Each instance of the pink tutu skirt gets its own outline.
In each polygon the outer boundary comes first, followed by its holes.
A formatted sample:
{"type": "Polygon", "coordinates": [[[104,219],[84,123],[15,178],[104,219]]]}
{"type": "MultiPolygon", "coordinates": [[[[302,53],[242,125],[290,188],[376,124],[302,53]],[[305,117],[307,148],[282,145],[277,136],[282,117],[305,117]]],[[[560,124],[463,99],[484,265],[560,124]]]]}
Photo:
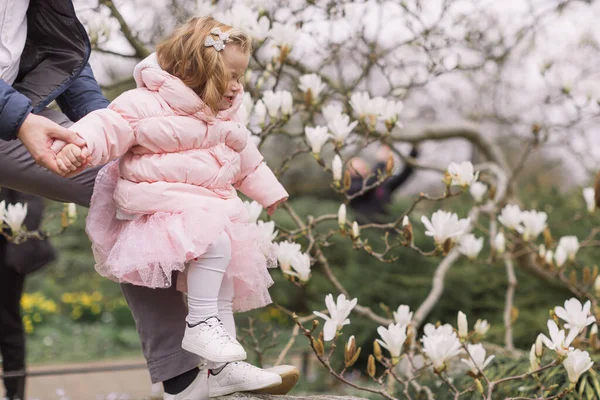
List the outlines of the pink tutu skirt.
{"type": "MultiPolygon", "coordinates": [[[[231,221],[228,216],[197,208],[178,213],[161,212],[144,215],[134,220],[117,219],[117,208],[112,196],[119,177],[118,160],[103,167],[97,176],[86,225],[86,231],[91,241],[96,263],[95,267],[99,274],[115,281],[153,288],[166,288],[171,286],[173,273],[178,271],[177,289],[186,292],[185,270],[188,262],[202,255],[211,244],[216,242],[223,231],[231,240],[232,256],[223,279],[232,279],[234,284],[233,311],[241,312],[271,304],[268,288],[274,283],[266,267],[276,267],[275,247],[261,238],[256,224],[231,221]]],[[[247,212],[243,210],[240,220],[247,221],[247,212]]]]}

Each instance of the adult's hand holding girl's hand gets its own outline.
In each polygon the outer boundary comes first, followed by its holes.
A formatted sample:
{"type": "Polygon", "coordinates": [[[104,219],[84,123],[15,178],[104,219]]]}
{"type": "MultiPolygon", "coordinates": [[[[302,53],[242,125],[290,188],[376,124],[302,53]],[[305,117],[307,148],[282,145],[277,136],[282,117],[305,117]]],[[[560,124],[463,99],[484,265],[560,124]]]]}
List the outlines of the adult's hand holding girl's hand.
{"type": "Polygon", "coordinates": [[[30,113],[26,118],[18,131],[17,136],[22,142],[37,163],[43,166],[53,172],[64,176],[66,172],[58,166],[55,154],[51,149],[54,140],[60,140],[78,146],[85,146],[85,141],[74,132],[67,129],[59,125],[47,118],[30,113]]]}
{"type": "Polygon", "coordinates": [[[81,148],[73,144],[66,144],[56,156],[56,162],[59,169],[65,176],[69,176],[84,168],[87,162],[88,152],[87,147],[81,148]]]}

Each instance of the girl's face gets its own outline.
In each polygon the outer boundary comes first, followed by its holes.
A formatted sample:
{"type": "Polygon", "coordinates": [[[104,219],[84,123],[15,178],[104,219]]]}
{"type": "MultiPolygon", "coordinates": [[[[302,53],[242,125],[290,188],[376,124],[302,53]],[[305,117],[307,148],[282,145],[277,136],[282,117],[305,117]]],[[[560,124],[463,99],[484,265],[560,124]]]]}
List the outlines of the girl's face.
{"type": "Polygon", "coordinates": [[[238,45],[234,44],[227,44],[223,50],[223,59],[230,75],[230,79],[225,93],[218,105],[219,110],[224,110],[230,108],[232,105],[235,97],[243,88],[241,81],[248,66],[250,55],[242,51],[238,45]]]}

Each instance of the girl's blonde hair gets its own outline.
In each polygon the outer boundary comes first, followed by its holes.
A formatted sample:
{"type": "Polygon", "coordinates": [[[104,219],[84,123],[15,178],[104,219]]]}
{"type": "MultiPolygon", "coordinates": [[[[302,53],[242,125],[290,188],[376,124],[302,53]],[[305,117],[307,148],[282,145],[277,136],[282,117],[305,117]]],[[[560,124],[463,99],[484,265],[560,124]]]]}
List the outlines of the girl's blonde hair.
{"type": "Polygon", "coordinates": [[[251,41],[249,36],[242,31],[222,23],[211,17],[193,17],[176,29],[173,33],[158,44],[156,51],[159,64],[163,70],[180,79],[189,87],[195,91],[215,115],[218,111],[218,104],[226,91],[230,77],[222,56],[222,51],[218,51],[212,46],[208,47],[204,45],[205,40],[213,29],[220,28],[222,32],[227,32],[230,36],[225,46],[237,45],[245,53],[251,53],[251,41]]]}

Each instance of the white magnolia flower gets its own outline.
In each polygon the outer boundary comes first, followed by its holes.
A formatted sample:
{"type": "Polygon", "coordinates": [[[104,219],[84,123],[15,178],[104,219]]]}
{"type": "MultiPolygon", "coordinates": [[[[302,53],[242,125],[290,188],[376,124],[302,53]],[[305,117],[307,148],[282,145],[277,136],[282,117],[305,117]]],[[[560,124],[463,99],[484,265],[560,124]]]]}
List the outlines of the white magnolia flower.
{"type": "Polygon", "coordinates": [[[393,101],[385,101],[380,111],[380,119],[389,123],[392,124],[396,123],[398,120],[398,116],[402,111],[404,107],[403,103],[400,101],[397,102],[393,101]]]}
{"type": "MultiPolygon", "coordinates": [[[[371,100],[370,95],[366,92],[357,92],[352,94],[350,101],[350,104],[353,109],[358,117],[362,118],[372,113],[371,100]]],[[[373,114],[377,115],[377,111],[373,114]]]]}
{"type": "Polygon", "coordinates": [[[474,260],[478,256],[482,249],[484,241],[483,237],[477,239],[474,234],[469,233],[469,234],[464,235],[460,238],[458,250],[460,253],[468,257],[469,259],[474,260]]]}
{"type": "Polygon", "coordinates": [[[407,337],[406,328],[408,326],[399,323],[395,324],[390,324],[387,329],[382,326],[378,327],[377,331],[383,340],[376,339],[379,344],[383,347],[389,351],[392,357],[396,358],[400,357],[404,343],[407,337]]]}
{"type": "Polygon", "coordinates": [[[454,213],[446,212],[442,210],[438,210],[432,215],[431,222],[426,216],[422,216],[421,220],[427,229],[425,233],[428,236],[432,236],[438,245],[442,245],[449,238],[454,240],[463,234],[470,222],[468,218],[459,220],[457,215],[454,213]]]}
{"type": "Polygon", "coordinates": [[[326,143],[329,138],[329,136],[327,127],[321,126],[313,127],[305,127],[305,131],[306,137],[309,143],[314,154],[320,154],[322,146],[326,143]]]}
{"type": "Polygon", "coordinates": [[[6,209],[5,200],[4,200],[0,202],[0,228],[2,225],[3,220],[4,222],[4,218],[6,211],[6,209]]]}
{"type": "Polygon", "coordinates": [[[288,272],[288,274],[298,277],[301,282],[306,282],[309,280],[311,272],[311,265],[310,256],[305,253],[298,252],[292,256],[291,261],[292,272],[288,272]]]}
{"type": "Polygon", "coordinates": [[[537,239],[540,233],[542,233],[547,226],[546,221],[548,217],[546,213],[542,211],[531,210],[529,211],[523,211],[521,214],[521,221],[523,226],[517,227],[517,231],[522,234],[524,240],[528,241],[537,239]]]}
{"type": "Polygon", "coordinates": [[[566,322],[565,327],[566,329],[575,330],[580,332],[589,325],[595,322],[595,317],[591,316],[590,310],[591,308],[591,303],[589,299],[583,306],[579,300],[575,298],[572,298],[564,302],[564,308],[559,306],[555,308],[555,314],[560,318],[566,322]]]}
{"type": "Polygon", "coordinates": [[[488,364],[494,359],[495,355],[489,356],[486,360],[486,351],[482,344],[468,344],[467,349],[470,356],[468,359],[462,359],[461,361],[468,365],[470,369],[470,372],[474,375],[478,375],[479,371],[483,371],[488,364]]]}
{"type": "Polygon", "coordinates": [[[506,228],[513,230],[517,229],[520,225],[522,218],[520,207],[517,205],[511,205],[509,204],[504,207],[498,219],[506,228]]]}
{"type": "Polygon", "coordinates": [[[267,111],[266,107],[263,101],[262,100],[258,100],[255,105],[253,110],[255,115],[256,115],[258,123],[262,126],[265,123],[267,111]]]}
{"type": "Polygon", "coordinates": [[[301,253],[301,245],[293,242],[285,241],[277,244],[277,257],[281,268],[283,272],[288,273],[291,271],[291,267],[292,261],[296,254],[301,253]]]}
{"type": "Polygon", "coordinates": [[[344,114],[339,114],[334,116],[331,121],[328,121],[328,126],[331,133],[332,137],[340,143],[343,143],[356,126],[358,121],[350,123],[350,119],[348,115],[344,114]]]}
{"type": "Polygon", "coordinates": [[[293,24],[283,24],[275,22],[272,27],[268,34],[269,38],[273,41],[275,45],[283,48],[284,47],[291,49],[294,45],[299,36],[298,31],[293,24]]]}
{"type": "Polygon", "coordinates": [[[310,104],[316,104],[319,96],[322,91],[326,86],[322,81],[319,75],[315,74],[307,74],[300,77],[299,82],[300,80],[299,89],[305,94],[306,98],[310,101],[310,104]]]}
{"type": "Polygon", "coordinates": [[[242,103],[247,113],[249,114],[251,113],[254,106],[254,103],[250,94],[251,93],[245,92],[243,96],[243,98],[242,103]]]}
{"type": "Polygon", "coordinates": [[[567,372],[570,382],[574,384],[578,381],[580,376],[585,372],[591,368],[594,363],[592,362],[588,352],[576,349],[567,355],[569,356],[562,362],[567,372]]]}
{"type": "Polygon", "coordinates": [[[434,325],[430,323],[429,323],[424,326],[424,335],[432,337],[438,335],[450,335],[455,334],[454,329],[451,324],[447,324],[441,325],[437,327],[434,325]]]}
{"type": "Polygon", "coordinates": [[[410,324],[412,320],[413,312],[410,311],[410,307],[407,305],[400,305],[397,310],[393,312],[393,316],[395,323],[402,325],[406,325],[410,324]]]}
{"type": "Polygon", "coordinates": [[[583,189],[583,196],[586,203],[587,208],[588,212],[592,213],[594,212],[596,208],[595,197],[595,189],[592,187],[587,187],[583,189]]]}
{"type": "Polygon", "coordinates": [[[275,230],[275,221],[270,221],[266,222],[261,220],[257,221],[257,225],[259,232],[260,237],[265,241],[271,242],[277,237],[278,231],[275,230]]]}
{"type": "Polygon", "coordinates": [[[341,228],[341,226],[345,226],[347,213],[346,205],[342,203],[339,208],[338,211],[338,224],[341,228]]]}
{"type": "Polygon", "coordinates": [[[27,204],[19,203],[14,204],[8,204],[6,211],[4,213],[3,219],[5,223],[9,226],[11,230],[13,235],[15,235],[21,231],[23,223],[26,217],[27,213],[27,204]]]}
{"type": "Polygon", "coordinates": [[[568,256],[567,252],[562,246],[558,246],[555,252],[554,257],[555,262],[557,267],[559,267],[559,268],[563,266],[567,260],[568,256]]]}
{"type": "Polygon", "coordinates": [[[262,99],[265,105],[268,112],[269,116],[273,119],[277,118],[278,113],[280,108],[281,108],[282,98],[279,92],[277,93],[269,90],[264,92],[262,99]]]}
{"type": "Polygon", "coordinates": [[[337,331],[345,325],[350,324],[348,317],[352,310],[357,305],[357,299],[347,300],[344,294],[340,294],[337,299],[337,303],[334,302],[332,294],[328,294],[325,299],[326,306],[329,312],[329,316],[323,314],[317,311],[312,312],[317,316],[322,318],[326,321],[323,328],[324,340],[327,341],[331,341],[335,336],[337,331]]]}
{"type": "Polygon", "coordinates": [[[354,221],[352,225],[352,235],[354,238],[358,238],[360,235],[360,229],[358,224],[357,221],[354,221]]]}
{"type": "Polygon", "coordinates": [[[529,354],[530,367],[530,371],[532,372],[537,371],[540,367],[539,361],[537,356],[536,355],[536,349],[535,344],[533,344],[529,354]]]}
{"type": "Polygon", "coordinates": [[[447,171],[451,179],[451,185],[456,186],[467,187],[474,183],[478,178],[479,172],[474,173],[473,164],[469,161],[465,161],[459,164],[453,162],[448,166],[447,171]]]}
{"type": "Polygon", "coordinates": [[[484,183],[480,182],[473,182],[471,185],[470,189],[470,193],[476,202],[478,203],[482,202],[484,196],[488,189],[486,185],[484,183]]]}
{"type": "Polygon", "coordinates": [[[284,90],[280,92],[277,93],[280,93],[281,103],[281,111],[284,116],[288,116],[288,117],[292,114],[293,110],[293,99],[291,93],[288,91],[284,90]]]}
{"type": "Polygon", "coordinates": [[[498,232],[500,233],[497,233],[494,239],[494,247],[498,254],[502,254],[505,252],[506,248],[506,241],[505,236],[502,232],[498,232]]]}
{"type": "Polygon", "coordinates": [[[490,328],[490,324],[485,320],[478,319],[475,324],[474,327],[475,331],[481,336],[485,336],[488,331],[490,328]]]}
{"type": "Polygon", "coordinates": [[[459,337],[462,338],[466,338],[468,335],[468,323],[466,315],[461,311],[458,312],[457,322],[459,337]]]}
{"type": "Polygon", "coordinates": [[[337,118],[342,115],[342,107],[341,105],[336,103],[337,104],[330,104],[322,108],[322,113],[324,117],[327,122],[327,124],[331,124],[337,118]]]}
{"type": "Polygon", "coordinates": [[[423,351],[432,362],[435,369],[439,371],[443,369],[447,361],[461,353],[461,344],[459,339],[449,324],[435,328],[430,323],[424,328],[425,334],[422,339],[423,351]]]}
{"type": "Polygon", "coordinates": [[[340,181],[342,177],[342,167],[343,169],[342,161],[339,155],[336,154],[333,159],[332,164],[333,179],[336,181],[340,181]]]}
{"type": "Polygon", "coordinates": [[[248,218],[248,222],[251,223],[256,223],[258,220],[262,212],[263,208],[258,202],[254,201],[250,202],[248,201],[244,201],[244,205],[246,208],[249,217],[248,218]]]}
{"type": "Polygon", "coordinates": [[[547,324],[550,336],[550,339],[546,336],[542,334],[542,339],[544,343],[549,349],[553,350],[560,356],[564,356],[568,354],[568,353],[574,349],[570,345],[574,338],[577,336],[578,332],[576,329],[572,329],[567,336],[564,330],[559,330],[556,324],[553,320],[549,320],[547,324]]]}
{"type": "Polygon", "coordinates": [[[562,247],[568,255],[569,260],[573,261],[575,259],[576,255],[579,250],[580,246],[577,236],[565,236],[560,238],[558,245],[558,247],[562,247]]]}

